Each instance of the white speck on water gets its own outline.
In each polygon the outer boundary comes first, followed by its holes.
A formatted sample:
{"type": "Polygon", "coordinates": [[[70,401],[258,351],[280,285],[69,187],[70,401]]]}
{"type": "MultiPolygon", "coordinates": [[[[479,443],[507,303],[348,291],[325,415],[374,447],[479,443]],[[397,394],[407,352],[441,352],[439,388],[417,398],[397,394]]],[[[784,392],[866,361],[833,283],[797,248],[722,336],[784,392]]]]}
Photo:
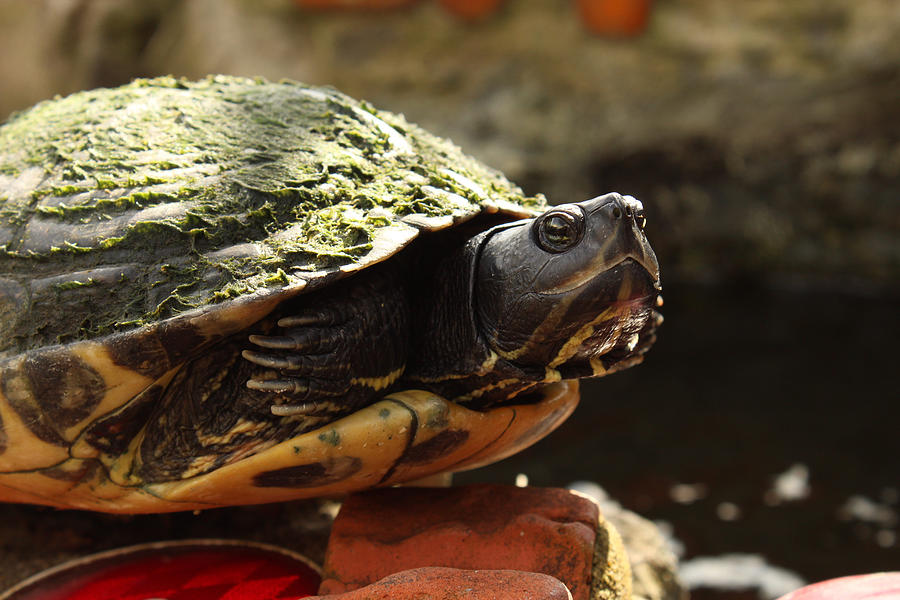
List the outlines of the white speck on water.
{"type": "Polygon", "coordinates": [[[676,537],[673,525],[667,521],[663,520],[654,520],[653,522],[659,531],[663,538],[666,546],[674,555],[680,559],[684,556],[686,550],[683,542],[676,537]]]}
{"type": "Polygon", "coordinates": [[[527,487],[529,482],[528,476],[523,473],[518,473],[515,478],[515,486],[521,488],[527,487]]]}
{"type": "Polygon", "coordinates": [[[838,515],[841,519],[847,521],[856,520],[875,524],[885,528],[890,528],[895,527],[898,523],[898,515],[896,511],[888,505],[878,503],[862,495],[853,495],[839,508],[838,515]]]}
{"type": "Polygon", "coordinates": [[[875,533],[875,541],[881,548],[891,548],[895,546],[897,542],[897,533],[888,529],[882,529],[875,533]]]}
{"type": "Polygon", "coordinates": [[[751,554],[735,554],[705,557],[696,557],[682,563],[680,573],[682,580],[690,589],[707,588],[723,590],[735,590],[756,589],[760,600],[772,600],[806,585],[804,580],[796,574],[785,569],[768,564],[762,556],[751,554]]]}
{"type": "Polygon", "coordinates": [[[784,472],[777,475],[773,478],[772,487],[765,492],[764,500],[768,505],[773,506],[785,502],[799,501],[808,498],[810,491],[809,479],[810,475],[808,467],[800,463],[795,463],[784,472]]]}
{"type": "Polygon", "coordinates": [[[731,502],[722,502],[717,506],[716,511],[718,518],[724,521],[734,521],[738,519],[742,516],[742,512],[739,506],[731,502]]]}
{"type": "Polygon", "coordinates": [[[679,483],[672,486],[669,491],[670,498],[675,502],[682,504],[690,504],[707,496],[708,492],[708,485],[701,483],[693,484],[679,483]]]}

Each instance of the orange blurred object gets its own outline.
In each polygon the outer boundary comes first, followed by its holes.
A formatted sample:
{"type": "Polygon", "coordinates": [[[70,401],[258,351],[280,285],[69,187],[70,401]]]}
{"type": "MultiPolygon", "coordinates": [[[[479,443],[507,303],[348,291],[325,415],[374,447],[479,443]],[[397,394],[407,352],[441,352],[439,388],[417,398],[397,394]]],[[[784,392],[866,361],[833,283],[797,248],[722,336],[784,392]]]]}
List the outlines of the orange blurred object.
{"type": "MultiPolygon", "coordinates": [[[[649,17],[652,0],[577,0],[578,10],[585,26],[594,33],[618,36],[632,36],[643,32],[649,17]]],[[[337,10],[384,10],[405,8],[416,4],[420,0],[293,0],[297,6],[310,9],[337,10]]],[[[498,11],[505,0],[439,0],[444,9],[461,19],[470,22],[478,22],[498,11]]]]}
{"type": "Polygon", "coordinates": [[[463,20],[475,22],[482,19],[494,13],[500,6],[504,0],[440,0],[441,5],[447,10],[463,20]]]}
{"type": "Polygon", "coordinates": [[[578,0],[578,8],[583,22],[590,31],[600,34],[624,36],[631,36],[639,34],[644,30],[649,16],[652,0],[578,0]]]}
{"type": "Polygon", "coordinates": [[[294,0],[295,4],[303,8],[320,9],[325,9],[332,10],[336,9],[359,10],[357,9],[370,10],[395,9],[411,6],[420,0],[294,0]]]}

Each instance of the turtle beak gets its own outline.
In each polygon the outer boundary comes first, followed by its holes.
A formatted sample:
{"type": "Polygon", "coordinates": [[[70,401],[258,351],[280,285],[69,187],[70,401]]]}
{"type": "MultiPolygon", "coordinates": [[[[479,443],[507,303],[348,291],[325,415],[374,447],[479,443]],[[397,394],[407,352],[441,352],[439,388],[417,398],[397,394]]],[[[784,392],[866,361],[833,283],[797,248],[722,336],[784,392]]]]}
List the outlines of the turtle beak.
{"type": "Polygon", "coordinates": [[[604,262],[611,266],[631,259],[645,269],[652,279],[654,288],[661,291],[660,273],[658,260],[644,233],[646,219],[642,203],[634,197],[612,193],[581,203],[590,220],[606,221],[595,229],[608,237],[597,245],[604,256],[604,262]]]}
{"type": "Polygon", "coordinates": [[[654,286],[657,290],[661,290],[660,272],[657,258],[645,235],[644,230],[647,220],[645,216],[642,203],[631,196],[622,196],[622,202],[624,206],[626,223],[622,235],[627,238],[625,244],[627,248],[627,255],[643,267],[652,277],[654,281],[654,286]]]}

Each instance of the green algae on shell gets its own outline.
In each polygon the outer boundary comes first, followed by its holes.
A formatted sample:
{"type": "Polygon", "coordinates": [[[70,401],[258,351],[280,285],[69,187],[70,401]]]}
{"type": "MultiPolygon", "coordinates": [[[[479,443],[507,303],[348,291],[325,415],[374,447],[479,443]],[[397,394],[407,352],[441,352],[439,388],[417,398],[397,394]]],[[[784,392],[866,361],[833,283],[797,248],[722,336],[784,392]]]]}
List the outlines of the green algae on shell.
{"type": "Polygon", "coordinates": [[[193,82],[168,77],[136,81],[120,88],[89,91],[41,103],[0,125],[0,336],[0,356],[61,342],[87,340],[116,331],[123,331],[264,290],[302,284],[311,274],[348,266],[369,256],[380,231],[402,224],[428,228],[441,219],[459,220],[500,205],[525,213],[545,207],[543,197],[529,198],[500,174],[462,153],[457,147],[396,116],[332,90],[294,83],[219,76],[193,82]]]}

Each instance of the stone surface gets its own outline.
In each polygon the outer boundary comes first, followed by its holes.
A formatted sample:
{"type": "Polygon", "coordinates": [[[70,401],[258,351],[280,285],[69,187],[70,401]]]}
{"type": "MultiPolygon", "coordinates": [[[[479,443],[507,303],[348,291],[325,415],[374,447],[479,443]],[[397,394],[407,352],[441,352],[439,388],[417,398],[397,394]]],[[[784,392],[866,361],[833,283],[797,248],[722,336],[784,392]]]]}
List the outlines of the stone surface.
{"type": "Polygon", "coordinates": [[[428,567],[408,570],[388,576],[374,583],[355,590],[321,596],[313,596],[309,600],[420,600],[424,598],[436,600],[564,600],[572,598],[565,585],[557,579],[548,575],[511,570],[466,570],[437,567],[428,567]]]}
{"type": "Polygon", "coordinates": [[[519,488],[511,486],[476,485],[448,489],[400,488],[377,490],[354,495],[346,500],[334,524],[326,553],[321,593],[339,593],[370,584],[390,574],[417,567],[442,566],[466,569],[512,569],[552,575],[566,584],[575,600],[629,598],[631,576],[618,533],[602,519],[595,502],[564,490],[549,488],[519,488]]]}
{"type": "Polygon", "coordinates": [[[628,557],[632,572],[633,600],[687,600],[688,592],[678,575],[678,560],[658,526],[647,519],[623,507],[604,493],[601,499],[590,495],[599,505],[603,515],[621,535],[628,557]]]}
{"type": "Polygon", "coordinates": [[[900,597],[900,572],[890,572],[853,576],[834,579],[809,585],[784,596],[778,600],[895,600],[900,597]]]}

